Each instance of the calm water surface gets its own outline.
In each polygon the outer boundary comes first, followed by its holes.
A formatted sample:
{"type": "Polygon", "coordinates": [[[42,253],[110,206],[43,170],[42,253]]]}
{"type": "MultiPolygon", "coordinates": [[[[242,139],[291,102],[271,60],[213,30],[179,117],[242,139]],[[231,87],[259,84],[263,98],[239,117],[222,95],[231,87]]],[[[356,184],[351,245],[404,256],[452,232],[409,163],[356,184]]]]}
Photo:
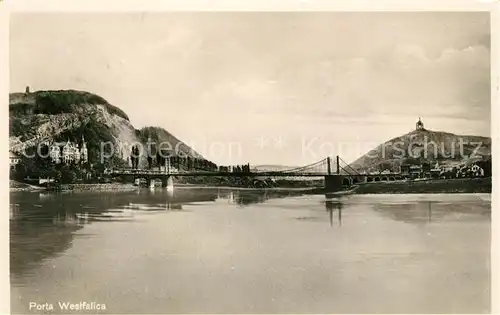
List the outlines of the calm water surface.
{"type": "Polygon", "coordinates": [[[144,191],[121,193],[12,193],[10,202],[11,268],[11,305],[13,313],[33,313],[29,308],[29,302],[54,303],[56,313],[60,311],[56,304],[60,301],[105,303],[107,313],[433,313],[486,313],[490,311],[490,234],[491,214],[490,195],[356,195],[328,201],[324,196],[302,196],[297,193],[243,190],[237,191],[218,189],[178,189],[173,193],[144,191]]]}

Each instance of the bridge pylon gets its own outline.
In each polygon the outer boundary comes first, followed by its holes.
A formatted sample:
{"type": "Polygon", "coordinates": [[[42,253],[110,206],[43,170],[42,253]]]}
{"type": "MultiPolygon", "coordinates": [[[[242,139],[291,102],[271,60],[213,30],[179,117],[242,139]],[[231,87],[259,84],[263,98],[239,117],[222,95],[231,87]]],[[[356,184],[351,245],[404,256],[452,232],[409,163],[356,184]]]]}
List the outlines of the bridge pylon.
{"type": "Polygon", "coordinates": [[[329,157],[327,157],[327,174],[330,175],[331,175],[331,158],[329,157]]]}

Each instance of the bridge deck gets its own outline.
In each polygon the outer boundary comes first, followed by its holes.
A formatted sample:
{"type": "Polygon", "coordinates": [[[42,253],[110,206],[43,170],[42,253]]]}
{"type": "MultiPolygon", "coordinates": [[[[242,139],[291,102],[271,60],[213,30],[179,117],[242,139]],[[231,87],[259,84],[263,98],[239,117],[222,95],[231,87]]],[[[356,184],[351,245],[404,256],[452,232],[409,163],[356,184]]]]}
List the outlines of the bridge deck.
{"type": "MultiPolygon", "coordinates": [[[[115,170],[110,172],[110,174],[119,176],[122,175],[149,176],[214,176],[237,177],[256,177],[260,176],[277,177],[323,177],[329,175],[326,173],[310,173],[306,172],[302,173],[267,172],[228,172],[220,172],[198,171],[176,172],[169,173],[152,170],[115,170]]],[[[392,173],[390,174],[358,174],[354,175],[348,174],[340,174],[340,176],[350,177],[369,176],[397,176],[402,174],[396,173],[392,173]]],[[[329,174],[333,176],[338,174],[329,174]]]]}
{"type": "Polygon", "coordinates": [[[221,176],[230,177],[228,176],[240,177],[244,176],[251,177],[263,176],[276,177],[324,177],[327,173],[285,173],[263,172],[256,173],[254,172],[249,173],[237,172],[181,172],[169,173],[154,171],[141,171],[133,172],[135,171],[114,171],[109,174],[116,175],[125,175],[148,176],[221,176]]]}

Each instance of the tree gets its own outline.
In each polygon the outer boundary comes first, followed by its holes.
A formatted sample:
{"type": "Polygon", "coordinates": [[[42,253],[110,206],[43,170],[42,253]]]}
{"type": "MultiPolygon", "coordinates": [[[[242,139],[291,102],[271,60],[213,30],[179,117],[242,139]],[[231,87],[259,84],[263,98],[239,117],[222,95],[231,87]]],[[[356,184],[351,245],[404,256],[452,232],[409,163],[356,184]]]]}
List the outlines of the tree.
{"type": "Polygon", "coordinates": [[[17,163],[11,170],[11,174],[10,174],[12,179],[20,181],[24,180],[24,178],[28,175],[28,171],[26,167],[23,163],[17,163]]]}
{"type": "Polygon", "coordinates": [[[491,159],[487,159],[487,160],[480,161],[476,164],[484,170],[484,176],[487,177],[491,177],[492,173],[492,168],[491,159]]]}
{"type": "Polygon", "coordinates": [[[130,155],[130,159],[132,168],[135,168],[136,159],[137,159],[135,155],[135,147],[132,147],[131,150],[130,155]]]}
{"type": "Polygon", "coordinates": [[[163,166],[165,163],[163,162],[163,158],[161,152],[160,154],[160,150],[158,150],[156,154],[156,165],[159,167],[163,166]]]}
{"type": "Polygon", "coordinates": [[[76,182],[77,177],[75,171],[70,168],[69,166],[65,165],[61,168],[61,183],[66,184],[71,184],[75,182],[76,182]]]}
{"type": "Polygon", "coordinates": [[[55,170],[53,176],[54,180],[56,183],[60,183],[62,180],[62,174],[60,170],[55,170]]]}
{"type": "Polygon", "coordinates": [[[152,167],[153,158],[148,154],[147,158],[148,168],[151,169],[152,167]]]}
{"type": "Polygon", "coordinates": [[[102,163],[96,163],[94,171],[95,169],[96,174],[103,174],[105,169],[105,165],[102,163]]]}
{"type": "Polygon", "coordinates": [[[132,167],[136,169],[138,168],[140,156],[140,151],[138,146],[134,146],[132,149],[133,164],[132,167]]]}

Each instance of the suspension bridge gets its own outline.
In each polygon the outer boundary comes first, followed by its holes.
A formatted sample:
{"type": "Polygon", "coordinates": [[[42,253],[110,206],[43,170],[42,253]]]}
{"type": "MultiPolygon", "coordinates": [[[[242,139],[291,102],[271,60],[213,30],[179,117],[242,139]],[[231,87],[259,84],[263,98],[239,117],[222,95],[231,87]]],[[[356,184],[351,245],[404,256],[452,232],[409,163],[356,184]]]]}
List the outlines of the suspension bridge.
{"type": "Polygon", "coordinates": [[[398,180],[402,178],[401,174],[396,172],[386,173],[381,172],[366,174],[360,173],[354,169],[338,156],[334,159],[328,157],[311,164],[299,167],[276,171],[263,170],[235,171],[230,171],[208,170],[195,168],[181,170],[171,167],[167,159],[165,167],[160,167],[148,169],[138,169],[126,168],[109,170],[107,173],[113,176],[122,176],[131,177],[135,180],[140,178],[145,179],[149,182],[153,180],[160,180],[163,186],[171,185],[172,181],[172,177],[189,176],[205,176],[240,177],[292,178],[297,180],[309,178],[325,178],[325,188],[329,191],[337,191],[343,188],[362,183],[370,182],[398,180]]]}

